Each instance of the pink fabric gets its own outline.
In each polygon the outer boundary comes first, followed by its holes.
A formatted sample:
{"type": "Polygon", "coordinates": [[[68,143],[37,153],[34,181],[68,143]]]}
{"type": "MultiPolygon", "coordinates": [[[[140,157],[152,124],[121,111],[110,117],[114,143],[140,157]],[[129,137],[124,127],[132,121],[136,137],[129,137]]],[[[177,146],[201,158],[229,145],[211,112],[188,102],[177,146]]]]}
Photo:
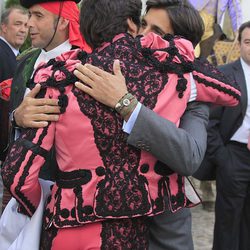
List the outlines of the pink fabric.
{"type": "Polygon", "coordinates": [[[79,17],[80,15],[78,7],[75,2],[71,1],[64,1],[62,2],[53,2],[39,3],[39,5],[50,12],[54,14],[59,15],[61,5],[63,6],[61,12],[61,16],[68,20],[69,20],[69,41],[71,45],[74,45],[86,51],[87,52],[91,52],[92,50],[87,44],[85,40],[82,36],[80,32],[79,17]]]}
{"type": "Polygon", "coordinates": [[[83,227],[69,228],[59,229],[59,230],[56,237],[53,241],[52,245],[51,250],[67,250],[71,249],[92,250],[96,250],[101,249],[102,244],[100,235],[101,235],[102,224],[100,223],[94,223],[86,225],[83,227]]]}
{"type": "MultiPolygon", "coordinates": [[[[157,50],[154,54],[155,57],[160,61],[164,61],[169,56],[167,52],[158,50],[163,49],[169,47],[169,42],[156,35],[156,34],[152,32],[148,34],[148,35],[141,38],[141,43],[142,47],[148,47],[152,49],[157,49],[157,50]]],[[[190,61],[191,63],[194,59],[194,51],[192,43],[186,39],[180,38],[181,39],[176,39],[175,42],[177,48],[179,52],[183,57],[185,61],[190,61]]],[[[180,63],[179,59],[175,57],[173,61],[180,63]]]]}
{"type": "MultiPolygon", "coordinates": [[[[196,100],[198,101],[207,102],[213,103],[217,105],[234,106],[238,104],[238,100],[235,99],[230,96],[223,93],[217,89],[209,88],[204,89],[204,85],[200,84],[196,84],[197,90],[197,96],[196,100]]],[[[193,72],[194,77],[195,76],[201,76],[209,81],[212,81],[218,85],[222,87],[226,87],[229,90],[235,92],[239,95],[241,95],[240,91],[235,89],[233,86],[227,85],[224,83],[210,77],[205,76],[198,72],[193,72]]]]}

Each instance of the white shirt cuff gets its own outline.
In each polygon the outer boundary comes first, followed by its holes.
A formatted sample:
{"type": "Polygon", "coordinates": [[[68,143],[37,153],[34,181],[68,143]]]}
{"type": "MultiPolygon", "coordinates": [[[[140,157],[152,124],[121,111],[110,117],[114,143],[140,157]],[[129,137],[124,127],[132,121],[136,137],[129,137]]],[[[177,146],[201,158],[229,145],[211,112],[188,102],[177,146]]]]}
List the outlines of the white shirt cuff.
{"type": "Polygon", "coordinates": [[[129,134],[130,134],[134,126],[136,120],[140,111],[142,104],[138,102],[137,106],[136,107],[132,113],[128,121],[126,122],[125,120],[123,123],[123,128],[122,126],[123,131],[129,134]]]}
{"type": "Polygon", "coordinates": [[[190,97],[188,102],[191,102],[195,100],[197,96],[197,90],[195,81],[193,77],[193,75],[194,74],[190,73],[191,90],[191,92],[190,97]]]}

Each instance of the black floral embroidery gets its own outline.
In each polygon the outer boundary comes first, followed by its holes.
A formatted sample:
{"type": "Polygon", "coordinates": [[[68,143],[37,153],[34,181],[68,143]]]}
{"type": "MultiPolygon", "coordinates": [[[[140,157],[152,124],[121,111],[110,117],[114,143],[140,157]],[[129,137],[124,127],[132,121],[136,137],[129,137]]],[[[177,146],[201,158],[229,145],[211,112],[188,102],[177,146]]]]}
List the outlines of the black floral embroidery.
{"type": "MultiPolygon", "coordinates": [[[[95,211],[97,215],[102,217],[111,216],[118,217],[126,215],[133,216],[140,214],[147,214],[150,210],[151,206],[148,192],[146,188],[147,183],[145,178],[138,172],[140,156],[140,151],[126,144],[127,135],[121,131],[123,121],[119,115],[109,108],[95,101],[90,97],[73,87],[73,92],[77,98],[81,110],[91,121],[94,131],[95,141],[103,161],[106,171],[105,178],[99,183],[97,188],[98,192],[96,198],[97,203],[95,211]]],[[[117,58],[119,51],[119,58],[124,59],[123,72],[126,78],[129,91],[133,94],[145,105],[153,109],[157,101],[157,97],[167,82],[167,75],[164,76],[148,65],[145,58],[140,54],[136,53],[138,48],[132,48],[126,46],[132,38],[128,37],[121,39],[114,44],[103,51],[99,51],[98,56],[94,54],[89,56],[87,61],[99,66],[108,71],[112,71],[113,58],[117,58]],[[145,60],[145,66],[135,65],[138,60],[145,60]]]]}
{"type": "Polygon", "coordinates": [[[115,220],[110,220],[102,222],[102,230],[101,235],[102,243],[101,250],[128,250],[133,249],[140,250],[144,250],[148,249],[149,244],[148,243],[148,226],[145,217],[138,218],[127,219],[115,220]]]}
{"type": "MultiPolygon", "coordinates": [[[[149,213],[152,203],[158,204],[157,211],[162,211],[164,206],[163,202],[157,202],[150,200],[148,192],[146,187],[147,181],[139,172],[140,151],[126,144],[127,135],[121,131],[123,121],[119,115],[111,109],[97,102],[89,96],[77,89],[73,85],[72,90],[78,101],[79,106],[83,114],[90,118],[94,131],[95,141],[98,148],[104,164],[105,172],[105,177],[97,186],[98,192],[96,198],[96,214],[101,217],[111,216],[118,217],[126,215],[131,216],[149,213]],[[133,185],[133,189],[129,188],[133,185]]],[[[169,72],[178,70],[175,64],[171,63],[178,50],[174,49],[173,37],[169,38],[171,45],[167,50],[170,55],[167,62],[162,63],[154,61],[153,57],[145,57],[144,50],[140,45],[139,39],[136,46],[131,48],[132,37],[126,34],[123,38],[118,40],[110,46],[97,53],[89,55],[80,52],[77,57],[81,60],[83,64],[87,62],[102,68],[107,71],[112,72],[113,59],[118,58],[123,62],[121,66],[126,79],[128,90],[137,97],[140,102],[151,109],[153,109],[157,101],[158,94],[162,91],[168,80],[167,74],[161,74],[162,70],[169,72]]],[[[82,206],[84,199],[82,195],[82,190],[85,186],[79,186],[74,189],[77,199],[77,216],[81,222],[98,220],[93,213],[86,213],[82,206]]],[[[59,188],[57,197],[55,222],[58,226],[79,224],[76,220],[62,219],[60,207],[61,193],[59,188]]],[[[66,85],[75,81],[74,76],[61,65],[60,71],[63,71],[67,79],[59,82],[53,82],[53,77],[43,84],[45,86],[53,86],[66,85]]],[[[183,93],[185,90],[185,82],[180,79],[178,87],[178,92],[183,93]]],[[[184,69],[180,72],[184,72],[191,69],[186,62],[182,62],[186,66],[176,65],[184,69]]],[[[149,55],[155,51],[145,50],[149,55]]]]}
{"type": "MultiPolygon", "coordinates": [[[[122,121],[121,117],[109,108],[97,102],[87,95],[73,87],[72,91],[77,98],[81,111],[90,118],[94,131],[95,141],[103,160],[106,171],[105,179],[98,184],[98,190],[96,212],[98,216],[106,216],[110,215],[117,217],[124,215],[131,216],[141,214],[146,214],[149,210],[151,201],[148,201],[148,194],[145,187],[147,181],[139,172],[140,151],[126,144],[126,135],[122,131],[122,121]],[[133,185],[133,189],[129,188],[133,185]]],[[[90,55],[84,62],[88,62],[97,65],[107,71],[112,72],[113,58],[119,55],[120,60],[123,61],[123,74],[125,75],[128,89],[131,93],[135,95],[140,102],[151,109],[153,109],[157,101],[157,97],[167,83],[168,79],[167,74],[161,74],[160,71],[155,70],[155,65],[152,66],[153,59],[143,55],[144,49],[139,46],[134,48],[128,47],[132,38],[126,35],[124,39],[120,39],[110,46],[98,52],[98,56],[94,54],[90,55]],[[142,51],[141,55],[138,51],[142,51]]],[[[164,205],[163,202],[157,210],[162,211],[164,205]]],[[[183,92],[185,87],[181,86],[179,91],[183,92]]],[[[175,54],[176,50],[172,49],[170,53],[175,54]]],[[[150,50],[145,50],[148,55],[150,54],[150,50]]]]}

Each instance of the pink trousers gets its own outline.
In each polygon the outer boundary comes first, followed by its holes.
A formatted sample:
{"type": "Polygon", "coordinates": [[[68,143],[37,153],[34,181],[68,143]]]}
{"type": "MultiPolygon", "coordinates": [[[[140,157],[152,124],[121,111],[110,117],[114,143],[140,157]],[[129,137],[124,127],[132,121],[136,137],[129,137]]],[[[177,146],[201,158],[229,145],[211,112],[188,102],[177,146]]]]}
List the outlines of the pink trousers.
{"type": "Polygon", "coordinates": [[[109,250],[123,250],[127,249],[140,250],[144,250],[148,249],[148,230],[147,221],[145,217],[138,217],[140,218],[126,219],[118,219],[108,220],[101,222],[92,223],[77,227],[64,228],[58,229],[52,226],[51,228],[47,229],[43,229],[41,237],[40,250],[96,250],[100,249],[109,250]]]}

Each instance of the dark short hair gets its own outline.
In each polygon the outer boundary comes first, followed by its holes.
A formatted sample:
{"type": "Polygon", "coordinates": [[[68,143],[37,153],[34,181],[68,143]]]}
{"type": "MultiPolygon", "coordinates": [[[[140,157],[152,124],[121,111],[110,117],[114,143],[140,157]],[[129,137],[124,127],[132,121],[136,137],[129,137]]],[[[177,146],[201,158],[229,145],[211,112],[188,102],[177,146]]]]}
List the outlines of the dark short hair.
{"type": "Polygon", "coordinates": [[[239,30],[238,41],[241,42],[242,37],[242,33],[246,28],[250,28],[250,21],[248,21],[244,23],[240,26],[239,30]]]}
{"type": "Polygon", "coordinates": [[[86,41],[92,48],[96,48],[100,46],[103,42],[108,42],[112,41],[113,37],[117,34],[127,32],[128,28],[127,19],[130,18],[139,28],[140,24],[140,18],[142,5],[141,0],[82,0],[81,4],[80,19],[80,29],[86,41]]]}
{"type": "Polygon", "coordinates": [[[1,24],[8,24],[9,20],[9,17],[11,13],[15,10],[20,11],[21,14],[28,15],[28,11],[21,6],[19,5],[13,5],[13,6],[3,11],[2,15],[1,16],[1,24]]]}
{"type": "Polygon", "coordinates": [[[165,9],[169,17],[173,31],[174,31],[174,35],[178,35],[183,37],[188,40],[191,41],[194,47],[199,43],[204,32],[204,24],[200,15],[198,11],[186,0],[148,0],[146,3],[146,13],[152,8],[159,9],[165,9]]]}

